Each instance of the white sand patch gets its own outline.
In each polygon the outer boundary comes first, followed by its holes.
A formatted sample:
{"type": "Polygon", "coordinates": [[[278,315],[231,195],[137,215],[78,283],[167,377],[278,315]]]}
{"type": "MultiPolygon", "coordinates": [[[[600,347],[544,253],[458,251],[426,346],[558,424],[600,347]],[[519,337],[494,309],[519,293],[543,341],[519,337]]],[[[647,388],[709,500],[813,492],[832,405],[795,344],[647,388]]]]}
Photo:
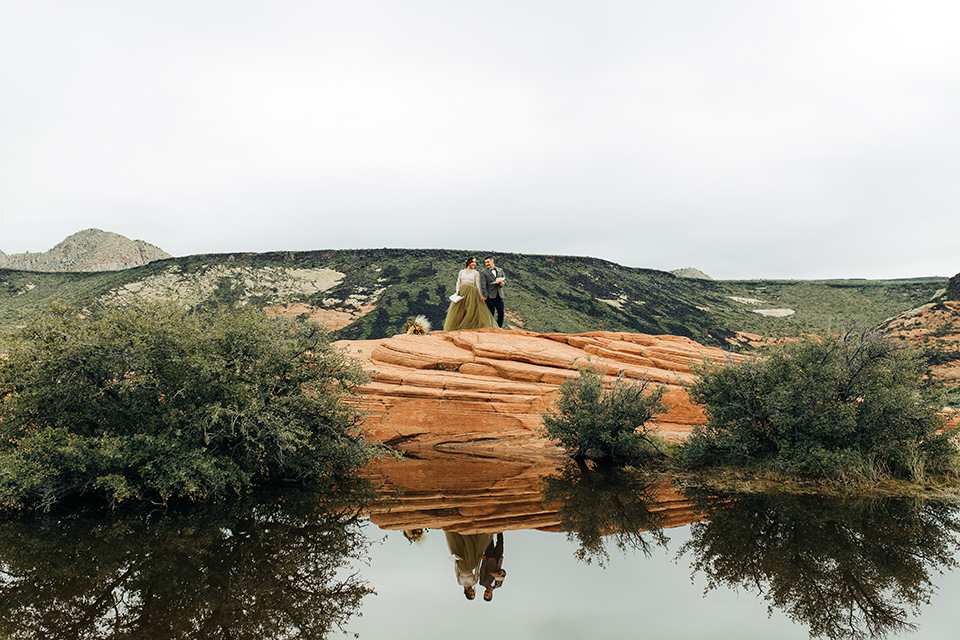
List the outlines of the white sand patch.
{"type": "Polygon", "coordinates": [[[599,301],[604,303],[610,306],[618,309],[623,311],[623,306],[628,300],[626,295],[622,295],[615,299],[598,299],[599,301]]]}
{"type": "MultiPolygon", "coordinates": [[[[379,297],[387,288],[376,288],[371,291],[364,287],[358,287],[354,292],[339,304],[361,307],[369,305],[379,297]]],[[[325,305],[328,300],[324,300],[325,305]]]]}
{"type": "Polygon", "coordinates": [[[759,304],[763,304],[763,301],[753,298],[748,298],[728,296],[728,298],[736,302],[744,304],[753,304],[751,305],[759,304]]]}
{"type": "Polygon", "coordinates": [[[752,310],[752,312],[765,316],[770,317],[783,317],[791,315],[795,313],[795,310],[789,309],[760,309],[756,310],[752,310]]]}

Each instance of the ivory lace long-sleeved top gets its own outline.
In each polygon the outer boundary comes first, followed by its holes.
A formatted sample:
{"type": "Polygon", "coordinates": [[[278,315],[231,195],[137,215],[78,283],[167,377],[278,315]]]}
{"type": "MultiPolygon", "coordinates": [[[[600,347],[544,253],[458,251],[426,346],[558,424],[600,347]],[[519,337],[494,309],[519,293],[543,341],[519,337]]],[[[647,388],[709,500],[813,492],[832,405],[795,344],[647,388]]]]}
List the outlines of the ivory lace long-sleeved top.
{"type": "Polygon", "coordinates": [[[455,290],[459,292],[462,284],[471,284],[475,286],[480,290],[480,280],[479,271],[472,269],[466,269],[466,268],[459,271],[455,290]]]}

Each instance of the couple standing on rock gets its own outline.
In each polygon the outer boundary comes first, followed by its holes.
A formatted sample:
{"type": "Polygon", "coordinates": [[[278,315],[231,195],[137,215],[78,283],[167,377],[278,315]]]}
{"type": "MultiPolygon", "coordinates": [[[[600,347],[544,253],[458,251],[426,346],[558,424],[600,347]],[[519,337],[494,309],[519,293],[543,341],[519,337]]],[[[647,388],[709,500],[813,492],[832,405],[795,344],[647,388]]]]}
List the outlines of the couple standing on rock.
{"type": "Polygon", "coordinates": [[[464,329],[473,329],[503,326],[504,310],[502,289],[505,283],[504,271],[496,266],[492,257],[485,259],[485,269],[477,270],[477,259],[470,256],[465,262],[465,268],[459,271],[456,286],[457,293],[450,297],[451,301],[444,324],[444,331],[464,329]]]}

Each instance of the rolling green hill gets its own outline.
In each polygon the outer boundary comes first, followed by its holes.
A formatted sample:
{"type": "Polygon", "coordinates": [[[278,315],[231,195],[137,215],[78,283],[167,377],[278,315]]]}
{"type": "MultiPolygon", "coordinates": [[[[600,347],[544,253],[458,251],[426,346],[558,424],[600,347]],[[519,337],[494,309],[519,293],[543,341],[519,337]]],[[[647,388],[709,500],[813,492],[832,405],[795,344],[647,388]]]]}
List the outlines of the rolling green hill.
{"type": "MultiPolygon", "coordinates": [[[[596,258],[513,254],[493,254],[507,274],[506,303],[509,326],[543,332],[625,331],[688,336],[705,344],[729,348],[739,331],[773,337],[824,332],[853,322],[870,325],[927,302],[947,284],[947,279],[888,281],[717,281],[676,277],[668,272],[626,267],[596,258]]],[[[250,304],[259,306],[298,305],[293,312],[339,314],[345,325],[335,331],[335,338],[378,338],[397,333],[408,318],[422,313],[437,328],[441,327],[455,279],[467,252],[446,250],[381,249],[201,255],[167,259],[123,271],[92,273],[46,273],[0,270],[0,325],[5,331],[21,322],[25,313],[43,308],[56,299],[88,307],[120,303],[131,296],[176,298],[192,306],[250,304]]]]}

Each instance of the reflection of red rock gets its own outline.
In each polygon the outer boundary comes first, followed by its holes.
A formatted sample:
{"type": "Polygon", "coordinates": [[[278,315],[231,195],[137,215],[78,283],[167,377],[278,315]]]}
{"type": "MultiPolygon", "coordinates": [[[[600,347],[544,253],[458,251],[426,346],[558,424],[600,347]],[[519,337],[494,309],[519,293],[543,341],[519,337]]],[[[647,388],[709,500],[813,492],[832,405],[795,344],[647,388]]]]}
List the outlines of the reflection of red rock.
{"type": "Polygon", "coordinates": [[[401,489],[401,495],[395,500],[387,499],[370,509],[370,519],[382,529],[401,530],[422,528],[450,530],[464,534],[524,529],[559,530],[555,508],[547,508],[542,504],[539,483],[540,476],[552,474],[567,461],[559,456],[529,455],[487,457],[427,450],[412,451],[404,460],[388,459],[377,460],[365,469],[365,476],[381,485],[381,493],[389,495],[392,490],[401,489]]]}
{"type": "MultiPolygon", "coordinates": [[[[393,499],[385,499],[367,510],[371,521],[381,528],[390,530],[439,529],[467,534],[529,529],[560,532],[559,505],[543,505],[541,491],[541,477],[558,473],[560,468],[569,462],[565,457],[553,455],[479,456],[460,453],[446,453],[430,450],[411,451],[404,460],[388,459],[378,460],[365,469],[364,475],[379,485],[383,496],[400,489],[400,495],[393,499]]],[[[701,519],[692,509],[689,502],[673,489],[668,479],[664,479],[655,490],[657,504],[650,510],[664,514],[664,528],[681,526],[701,519]]]]}
{"type": "Polygon", "coordinates": [[[703,411],[691,403],[681,385],[695,379],[692,367],[707,359],[723,361],[740,357],[681,337],[607,332],[576,334],[539,334],[518,330],[487,329],[470,331],[436,332],[426,336],[399,335],[380,340],[340,342],[336,343],[357,359],[374,379],[361,390],[363,407],[371,412],[365,423],[370,440],[420,446],[456,445],[490,449],[554,450],[552,445],[540,436],[541,414],[554,405],[560,383],[575,373],[581,363],[604,367],[612,376],[621,371],[633,380],[645,377],[668,388],[664,400],[669,410],[657,420],[657,432],[669,439],[685,438],[694,425],[704,423],[703,411]]]}

